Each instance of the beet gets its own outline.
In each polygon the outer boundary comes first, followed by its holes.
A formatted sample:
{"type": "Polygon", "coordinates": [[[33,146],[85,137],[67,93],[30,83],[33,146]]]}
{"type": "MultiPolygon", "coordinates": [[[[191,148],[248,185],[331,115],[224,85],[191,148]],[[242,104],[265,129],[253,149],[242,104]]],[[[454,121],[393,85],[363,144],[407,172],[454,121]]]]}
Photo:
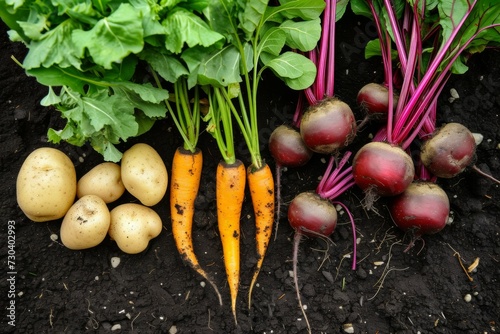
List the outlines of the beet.
{"type": "Polygon", "coordinates": [[[351,143],[355,136],[357,127],[354,115],[351,109],[347,104],[336,98],[329,98],[321,101],[307,109],[302,117],[300,125],[300,133],[306,145],[314,152],[325,154],[330,154],[336,152],[351,143]]]}
{"type": "Polygon", "coordinates": [[[450,209],[450,205],[448,197],[445,191],[439,186],[432,182],[413,182],[403,193],[391,199],[390,212],[395,224],[404,231],[412,231],[415,237],[419,237],[423,234],[433,234],[439,232],[445,227],[449,217],[450,209]]]}
{"type": "Polygon", "coordinates": [[[303,192],[296,196],[289,205],[288,212],[288,219],[291,226],[297,231],[299,231],[305,235],[313,236],[317,236],[317,234],[324,236],[328,236],[332,234],[337,224],[337,211],[331,202],[322,198],[317,194],[313,192],[303,192]]]}
{"type": "Polygon", "coordinates": [[[421,148],[420,156],[422,162],[431,173],[438,177],[445,178],[451,178],[459,174],[467,167],[472,164],[475,157],[476,143],[473,135],[469,129],[458,123],[448,123],[436,130],[431,138],[425,141],[421,148]]]}
{"type": "Polygon", "coordinates": [[[383,115],[387,116],[389,105],[389,91],[387,87],[383,85],[376,83],[368,83],[359,90],[357,97],[357,102],[361,107],[365,111],[370,115],[383,115]]]}
{"type": "Polygon", "coordinates": [[[414,178],[415,170],[413,162],[410,156],[402,148],[383,142],[371,142],[366,144],[358,151],[353,160],[353,174],[355,183],[364,191],[373,193],[380,196],[392,196],[397,195],[405,191],[414,178]]]}
{"type": "Polygon", "coordinates": [[[305,144],[300,134],[296,129],[286,125],[280,125],[272,133],[269,139],[269,148],[270,152],[278,165],[290,167],[297,167],[305,165],[310,159],[312,157],[313,153],[305,144]]]}

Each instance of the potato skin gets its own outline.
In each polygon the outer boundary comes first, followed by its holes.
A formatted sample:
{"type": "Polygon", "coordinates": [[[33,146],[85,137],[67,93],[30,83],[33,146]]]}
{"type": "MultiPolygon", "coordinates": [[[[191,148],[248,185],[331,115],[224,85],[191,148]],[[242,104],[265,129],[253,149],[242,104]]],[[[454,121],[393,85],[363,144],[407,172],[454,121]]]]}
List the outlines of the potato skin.
{"type": "Polygon", "coordinates": [[[74,165],[68,156],[58,149],[48,147],[44,147],[35,150],[27,157],[20,169],[16,183],[16,192],[17,202],[21,209],[28,218],[36,222],[44,222],[58,219],[63,217],[72,205],[75,199],[77,182],[76,181],[76,173],[74,165]]]}
{"type": "Polygon", "coordinates": [[[62,243],[69,249],[78,250],[94,247],[101,243],[105,238],[108,232],[111,218],[109,210],[105,202],[98,195],[86,195],[81,198],[72,205],[65,216],[61,225],[60,235],[62,243]]]}
{"type": "Polygon", "coordinates": [[[168,184],[168,173],[165,164],[155,149],[148,145],[143,143],[139,143],[134,145],[123,154],[121,165],[121,175],[123,183],[128,192],[138,199],[143,205],[152,206],[160,202],[163,198],[166,192],[168,184]]]}
{"type": "Polygon", "coordinates": [[[82,198],[83,196],[91,194],[99,196],[106,203],[110,203],[115,201],[122,196],[125,191],[125,188],[121,179],[121,167],[117,164],[110,162],[104,162],[94,167],[79,179],[77,186],[77,197],[82,198]]]}
{"type": "Polygon", "coordinates": [[[136,254],[144,251],[147,247],[150,240],[156,237],[161,233],[163,225],[160,216],[152,209],[143,205],[132,203],[127,203],[115,207],[111,212],[111,222],[108,234],[117,244],[122,251],[129,254],[136,254]]]}

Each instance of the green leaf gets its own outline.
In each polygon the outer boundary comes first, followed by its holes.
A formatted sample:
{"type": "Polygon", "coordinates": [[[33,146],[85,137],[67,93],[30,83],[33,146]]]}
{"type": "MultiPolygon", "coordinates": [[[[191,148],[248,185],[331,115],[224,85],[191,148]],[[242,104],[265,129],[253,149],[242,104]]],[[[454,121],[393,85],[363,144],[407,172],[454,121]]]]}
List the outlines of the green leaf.
{"type": "Polygon", "coordinates": [[[100,152],[103,156],[103,160],[108,161],[115,162],[116,163],[120,161],[123,155],[112,143],[108,142],[101,144],[102,143],[97,144],[97,140],[93,139],[92,141],[92,145],[95,149],[97,147],[101,147],[103,148],[101,152],[100,152]]]}
{"type": "Polygon", "coordinates": [[[202,52],[197,48],[192,48],[187,50],[182,54],[182,58],[188,66],[190,71],[197,73],[197,80],[200,85],[208,85],[225,86],[232,83],[241,81],[241,74],[240,70],[241,56],[239,51],[234,45],[229,45],[219,50],[214,50],[208,53],[202,52]]]}
{"type": "Polygon", "coordinates": [[[57,104],[61,102],[61,100],[59,96],[54,92],[52,86],[49,86],[49,91],[47,95],[41,100],[40,104],[43,106],[49,106],[57,104]]]}
{"type": "Polygon", "coordinates": [[[268,5],[269,0],[256,0],[254,1],[245,1],[244,4],[245,4],[244,11],[240,18],[240,27],[245,33],[247,37],[247,41],[259,25],[268,5]]]}
{"type": "Polygon", "coordinates": [[[29,76],[34,76],[40,84],[47,86],[59,87],[62,86],[67,86],[81,94],[84,94],[85,86],[88,82],[92,82],[97,79],[95,76],[90,76],[89,74],[81,72],[76,69],[71,67],[62,69],[56,66],[53,66],[48,68],[42,67],[29,69],[25,71],[29,76]]]}
{"type": "MultiPolygon", "coordinates": [[[[382,55],[381,51],[381,47],[379,39],[377,39],[379,38],[368,41],[365,47],[365,58],[367,59],[376,56],[380,56],[382,55]]],[[[396,50],[391,49],[391,57],[393,60],[397,59],[398,55],[398,54],[396,50]]]]}
{"type": "MultiPolygon", "coordinates": [[[[165,105],[162,100],[155,102],[145,100],[141,95],[130,89],[126,89],[125,86],[113,86],[113,91],[118,98],[123,100],[123,102],[128,101],[131,107],[140,110],[145,117],[143,117],[145,122],[147,117],[148,118],[152,119],[163,118],[165,117],[167,110],[165,105]]],[[[168,97],[168,93],[166,93],[166,96],[164,100],[168,97]]]]}
{"type": "Polygon", "coordinates": [[[372,20],[373,16],[368,3],[366,0],[350,0],[351,10],[352,10],[354,14],[366,17],[372,20]]]}
{"type": "Polygon", "coordinates": [[[262,52],[265,52],[277,56],[280,54],[286,41],[286,34],[284,30],[277,27],[273,27],[268,29],[262,37],[259,44],[258,44],[256,53],[259,54],[262,52]]]}
{"type": "Polygon", "coordinates": [[[40,67],[44,67],[48,68],[52,66],[57,65],[63,68],[72,67],[80,69],[81,65],[81,58],[78,52],[77,47],[73,42],[70,36],[75,29],[80,28],[80,25],[75,21],[69,19],[58,25],[58,26],[42,35],[38,40],[32,40],[29,45],[29,51],[23,62],[23,67],[27,70],[40,67]]]}
{"type": "Polygon", "coordinates": [[[303,21],[299,21],[287,20],[280,25],[280,29],[282,29],[286,34],[286,44],[293,49],[297,49],[304,52],[310,51],[316,47],[317,43],[321,36],[321,20],[318,18],[313,20],[303,21]]]}
{"type": "Polygon", "coordinates": [[[304,73],[304,67],[303,56],[297,53],[293,52],[286,52],[281,55],[269,61],[266,65],[273,70],[273,71],[278,77],[283,78],[295,79],[301,77],[304,73]]]}
{"type": "Polygon", "coordinates": [[[340,20],[343,16],[344,15],[347,8],[348,4],[350,0],[336,0],[336,22],[340,20]]]}
{"type": "Polygon", "coordinates": [[[91,1],[71,0],[51,0],[52,4],[57,7],[59,16],[67,15],[71,18],[80,22],[85,23],[91,25],[95,25],[102,16],[94,7],[91,1]]]}
{"type": "Polygon", "coordinates": [[[311,20],[319,18],[325,7],[325,0],[292,0],[287,2],[282,1],[282,5],[274,7],[269,6],[267,9],[263,19],[264,22],[269,21],[280,22],[280,23],[284,21],[284,19],[294,19],[311,20]]]}
{"type": "Polygon", "coordinates": [[[442,37],[443,41],[448,41],[452,32],[457,28],[458,24],[468,12],[469,8],[468,4],[468,0],[441,0],[438,5],[438,7],[440,18],[439,24],[441,25],[442,29],[442,37]]]}
{"type": "Polygon", "coordinates": [[[296,90],[303,90],[309,87],[314,83],[317,73],[317,68],[315,64],[311,61],[305,57],[301,55],[298,56],[305,58],[300,61],[302,71],[302,75],[296,78],[291,78],[287,77],[281,78],[289,88],[296,90]]]}
{"type": "Polygon", "coordinates": [[[184,44],[191,48],[198,45],[207,47],[223,40],[224,36],[212,30],[200,17],[189,11],[181,8],[179,8],[168,15],[166,19],[161,23],[165,28],[166,34],[167,36],[165,44],[166,49],[173,53],[178,54],[182,51],[184,44]]]}
{"type": "Polygon", "coordinates": [[[176,82],[179,77],[190,74],[189,73],[185,66],[175,57],[171,55],[149,48],[140,53],[139,57],[144,60],[164,79],[172,83],[176,82]]]}
{"type": "Polygon", "coordinates": [[[110,69],[113,62],[119,63],[127,56],[131,53],[139,53],[143,48],[143,33],[141,13],[129,4],[124,3],[120,5],[118,9],[109,16],[100,20],[91,30],[87,31],[79,29],[73,31],[72,36],[73,43],[78,47],[79,56],[83,58],[85,49],[87,49],[94,62],[106,69],[110,69]]]}
{"type": "Polygon", "coordinates": [[[119,88],[133,92],[139,95],[142,100],[153,103],[157,104],[169,98],[169,94],[167,90],[154,87],[149,83],[139,84],[127,81],[124,82],[111,82],[108,84],[114,88],[112,89],[119,88]]]}

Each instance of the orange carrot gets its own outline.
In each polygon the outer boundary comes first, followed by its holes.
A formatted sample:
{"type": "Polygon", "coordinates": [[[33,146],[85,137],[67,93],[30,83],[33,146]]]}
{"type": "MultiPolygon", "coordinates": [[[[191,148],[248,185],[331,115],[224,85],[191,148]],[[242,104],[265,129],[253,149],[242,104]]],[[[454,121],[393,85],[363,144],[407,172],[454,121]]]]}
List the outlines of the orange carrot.
{"type": "Polygon", "coordinates": [[[249,289],[248,300],[249,309],[251,308],[252,296],[252,292],[263,263],[264,259],[271,237],[274,219],[274,206],[275,202],[274,191],[274,182],[272,172],[267,164],[263,164],[261,168],[255,169],[251,166],[247,170],[248,179],[248,183],[251,195],[256,225],[256,243],[257,253],[259,257],[249,289]]]}
{"type": "Polygon", "coordinates": [[[170,201],[170,206],[173,236],[175,240],[177,248],[183,260],[210,283],[214,289],[219,299],[219,302],[222,306],[222,298],[213,280],[200,266],[194,252],[192,238],[192,230],[194,211],[194,204],[199,188],[203,159],[201,150],[197,149],[193,153],[183,148],[178,148],[174,155],[172,166],[170,201]]]}
{"type": "Polygon", "coordinates": [[[240,277],[240,218],[245,189],[246,177],[246,172],[244,164],[240,161],[236,159],[235,163],[229,164],[221,160],[217,168],[216,181],[217,214],[219,231],[222,244],[225,266],[231,297],[231,305],[235,323],[237,323],[236,310],[236,301],[238,292],[240,277]]]}

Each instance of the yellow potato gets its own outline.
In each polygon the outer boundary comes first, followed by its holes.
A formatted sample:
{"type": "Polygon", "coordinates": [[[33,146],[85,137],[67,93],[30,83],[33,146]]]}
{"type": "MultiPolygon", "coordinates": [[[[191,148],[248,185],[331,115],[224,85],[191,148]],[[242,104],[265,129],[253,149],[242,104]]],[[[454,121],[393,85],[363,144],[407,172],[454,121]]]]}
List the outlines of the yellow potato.
{"type": "Polygon", "coordinates": [[[16,183],[16,195],[18,204],[26,216],[33,221],[40,222],[55,220],[63,217],[74,202],[76,193],[76,174],[74,166],[72,162],[66,154],[59,150],[54,148],[44,147],[35,150],[27,157],[20,169],[16,183]]]}
{"type": "Polygon", "coordinates": [[[150,240],[156,237],[161,233],[162,227],[162,221],[158,214],[152,209],[143,205],[132,203],[127,203],[115,207],[111,212],[111,224],[108,232],[110,237],[115,240],[119,248],[125,253],[134,254],[140,253],[146,249],[150,240]]]}
{"type": "Polygon", "coordinates": [[[110,224],[110,212],[105,202],[98,195],[86,195],[74,203],[68,211],[64,218],[61,226],[60,235],[62,243],[69,249],[78,250],[90,248],[96,246],[102,242],[106,236],[108,232],[110,224]]]}
{"type": "Polygon", "coordinates": [[[160,202],[166,193],[168,182],[168,174],[165,164],[156,150],[147,144],[140,143],[133,146],[124,153],[121,163],[121,173],[122,181],[126,189],[144,205],[148,206],[152,206],[160,202]]]}
{"type": "Polygon", "coordinates": [[[82,198],[83,196],[91,194],[99,196],[106,203],[110,203],[120,198],[125,191],[125,188],[121,179],[121,167],[117,164],[110,162],[104,162],[94,167],[82,177],[79,179],[77,186],[77,194],[78,198],[82,198]]]}

